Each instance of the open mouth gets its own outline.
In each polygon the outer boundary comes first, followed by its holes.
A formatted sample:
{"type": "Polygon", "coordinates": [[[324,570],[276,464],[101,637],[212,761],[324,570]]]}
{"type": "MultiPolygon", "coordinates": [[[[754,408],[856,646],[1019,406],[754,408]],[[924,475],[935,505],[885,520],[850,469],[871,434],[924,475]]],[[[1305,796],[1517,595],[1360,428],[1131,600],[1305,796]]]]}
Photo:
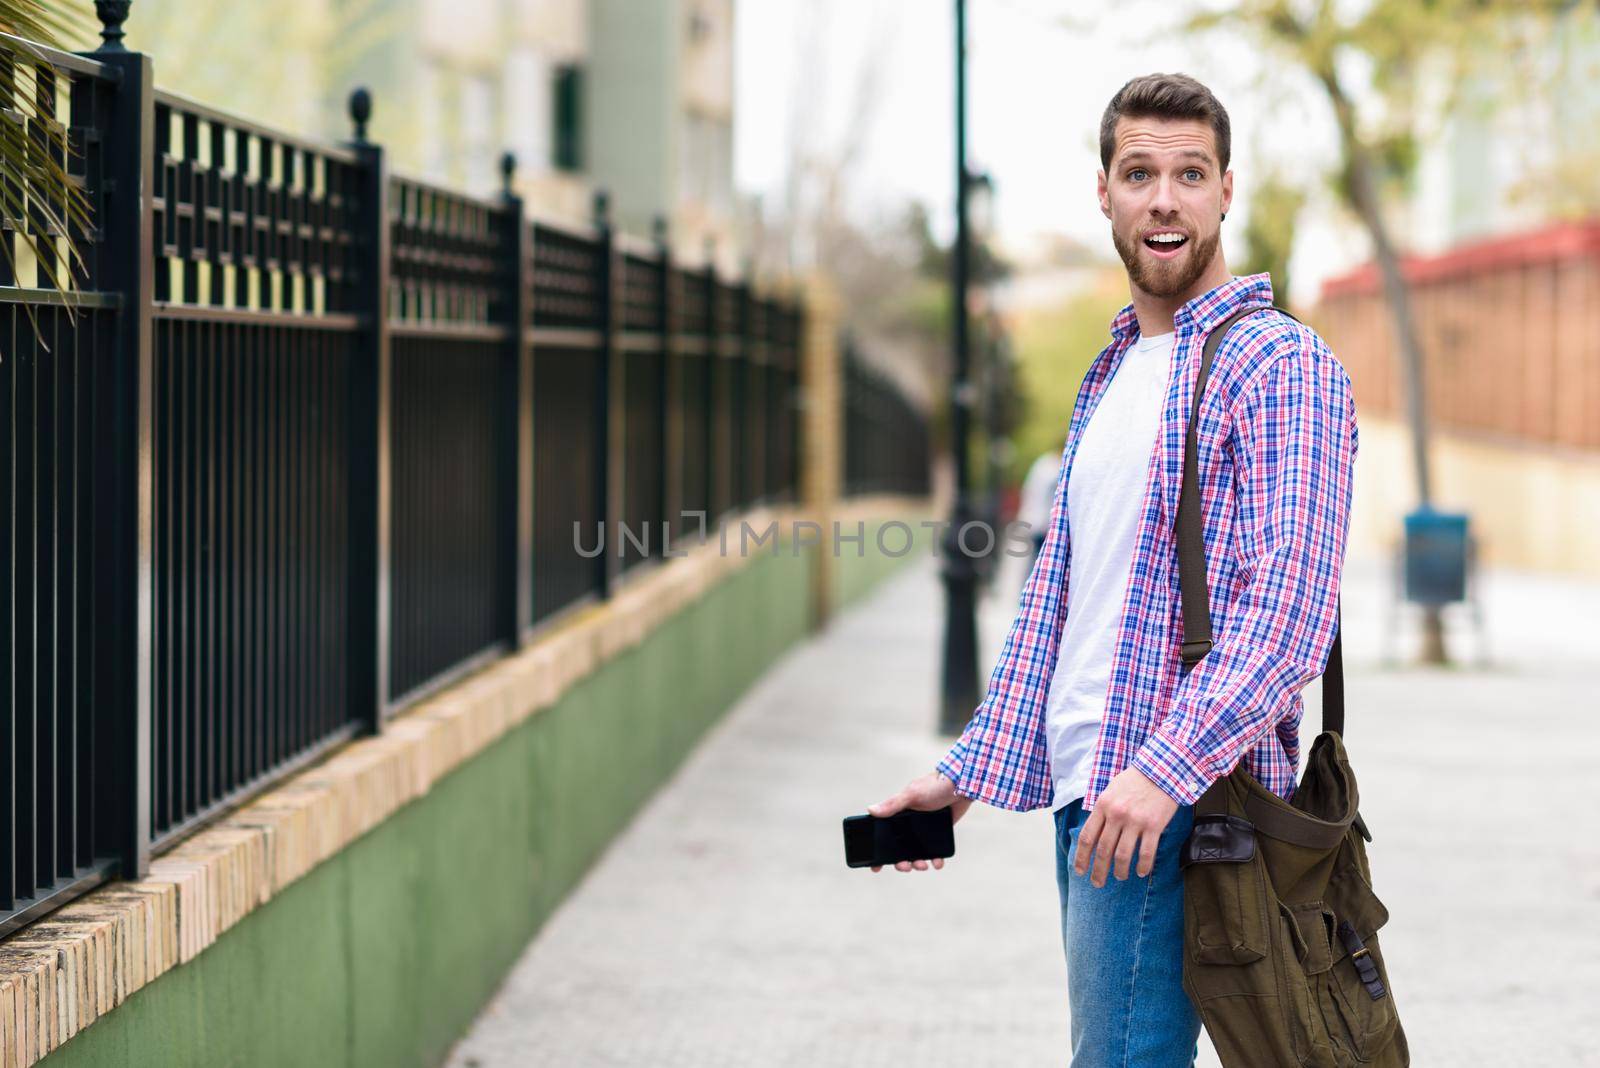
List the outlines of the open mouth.
{"type": "Polygon", "coordinates": [[[1146,247],[1159,256],[1169,256],[1174,255],[1187,244],[1188,236],[1178,231],[1156,231],[1144,236],[1143,242],[1146,247]]]}

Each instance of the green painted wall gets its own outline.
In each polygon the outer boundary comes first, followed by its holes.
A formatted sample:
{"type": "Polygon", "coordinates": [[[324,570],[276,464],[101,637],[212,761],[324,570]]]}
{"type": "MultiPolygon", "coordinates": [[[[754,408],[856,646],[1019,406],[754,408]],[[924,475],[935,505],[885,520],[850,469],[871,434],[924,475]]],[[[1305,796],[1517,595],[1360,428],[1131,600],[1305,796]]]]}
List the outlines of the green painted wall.
{"type": "MultiPolygon", "coordinates": [[[[162,1068],[398,1066],[439,1064],[552,911],[647,798],[674,771],[702,734],[777,657],[806,634],[808,556],[794,557],[786,545],[777,557],[760,554],[649,637],[435,785],[431,791],[252,913],[194,960],[169,972],[41,1062],[51,1068],[154,1066],[162,1068]]],[[[902,561],[879,557],[869,542],[868,555],[841,568],[854,597],[902,561]]]]}
{"type": "MultiPolygon", "coordinates": [[[[861,548],[850,542],[842,544],[831,574],[833,603],[840,611],[868,592],[878,583],[904,565],[931,556],[932,528],[919,525],[919,517],[897,520],[870,520],[865,523],[865,535],[861,548]],[[908,531],[914,540],[908,552],[898,555],[906,544],[908,531]],[[883,551],[879,550],[880,534],[883,551]],[[883,529],[887,524],[894,524],[888,529],[883,529]]],[[[852,538],[856,532],[852,524],[842,524],[842,535],[852,538]]]]}

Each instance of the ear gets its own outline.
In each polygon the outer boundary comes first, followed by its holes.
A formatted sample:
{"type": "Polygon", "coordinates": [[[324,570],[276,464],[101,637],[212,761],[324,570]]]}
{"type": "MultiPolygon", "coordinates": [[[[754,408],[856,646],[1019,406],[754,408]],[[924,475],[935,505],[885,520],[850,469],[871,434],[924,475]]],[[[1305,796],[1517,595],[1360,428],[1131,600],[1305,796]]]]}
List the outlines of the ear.
{"type": "Polygon", "coordinates": [[[1097,196],[1101,212],[1107,219],[1111,218],[1108,189],[1107,173],[1102,169],[1097,172],[1097,196]]]}
{"type": "Polygon", "coordinates": [[[1233,173],[1230,168],[1223,176],[1222,181],[1221,212],[1225,214],[1230,210],[1233,197],[1233,173]]]}

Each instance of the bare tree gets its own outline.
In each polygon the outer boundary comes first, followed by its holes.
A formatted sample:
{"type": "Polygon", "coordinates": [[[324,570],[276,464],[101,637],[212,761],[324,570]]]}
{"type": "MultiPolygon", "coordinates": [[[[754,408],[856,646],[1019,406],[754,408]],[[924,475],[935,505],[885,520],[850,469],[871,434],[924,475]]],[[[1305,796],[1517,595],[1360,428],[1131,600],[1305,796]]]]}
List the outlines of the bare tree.
{"type": "MultiPolygon", "coordinates": [[[[1447,109],[1471,66],[1495,40],[1504,41],[1529,20],[1552,14],[1564,4],[1519,0],[1376,0],[1359,6],[1328,0],[1243,0],[1223,9],[1208,11],[1188,21],[1192,31],[1224,27],[1243,30],[1308,74],[1330,105],[1338,129],[1341,168],[1337,187],[1369,235],[1398,350],[1411,435],[1413,471],[1421,507],[1432,503],[1423,355],[1399,255],[1384,208],[1384,179],[1403,173],[1414,163],[1422,83],[1434,72],[1446,82],[1439,106],[1447,109]],[[1378,105],[1362,113],[1356,93],[1378,105]],[[1353,70],[1371,72],[1358,79],[1353,70]]],[[[1442,622],[1438,608],[1425,612],[1423,660],[1445,661],[1442,622]]]]}
{"type": "Polygon", "coordinates": [[[845,296],[845,322],[868,342],[861,349],[887,372],[923,399],[930,399],[945,370],[943,280],[928,278],[926,268],[927,212],[908,203],[870,222],[859,218],[865,160],[886,95],[886,79],[893,77],[897,10],[886,3],[841,7],[838,0],[819,0],[799,6],[794,81],[789,94],[787,161],[782,204],[753,230],[763,245],[756,250],[757,263],[763,270],[816,270],[831,278],[845,296]],[[843,13],[864,26],[850,35],[862,45],[853,57],[841,59],[833,30],[835,16],[843,13]],[[829,86],[847,86],[838,98],[828,99],[829,86]]]}

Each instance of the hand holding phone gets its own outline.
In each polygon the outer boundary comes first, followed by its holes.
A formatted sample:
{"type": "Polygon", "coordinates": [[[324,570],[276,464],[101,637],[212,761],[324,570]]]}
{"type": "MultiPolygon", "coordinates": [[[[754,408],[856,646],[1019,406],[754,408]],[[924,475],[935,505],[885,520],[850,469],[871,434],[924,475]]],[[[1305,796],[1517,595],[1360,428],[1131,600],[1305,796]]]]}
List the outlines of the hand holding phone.
{"type": "MultiPolygon", "coordinates": [[[[884,820],[906,810],[929,814],[948,807],[950,812],[949,819],[951,825],[960,820],[972,803],[972,799],[956,794],[954,782],[937,772],[931,772],[912,781],[894,795],[868,808],[868,813],[879,820],[884,820]]],[[[926,870],[931,866],[935,869],[943,868],[944,857],[932,857],[905,859],[893,862],[894,868],[899,871],[926,870]]],[[[881,870],[886,864],[870,864],[874,872],[881,870]]],[[[951,851],[953,855],[953,829],[951,851]]]]}
{"type": "Polygon", "coordinates": [[[869,814],[846,817],[843,822],[847,865],[851,867],[872,866],[876,871],[886,864],[915,861],[941,860],[954,854],[952,810],[947,806],[933,811],[906,809],[886,818],[878,818],[869,814]]]}

